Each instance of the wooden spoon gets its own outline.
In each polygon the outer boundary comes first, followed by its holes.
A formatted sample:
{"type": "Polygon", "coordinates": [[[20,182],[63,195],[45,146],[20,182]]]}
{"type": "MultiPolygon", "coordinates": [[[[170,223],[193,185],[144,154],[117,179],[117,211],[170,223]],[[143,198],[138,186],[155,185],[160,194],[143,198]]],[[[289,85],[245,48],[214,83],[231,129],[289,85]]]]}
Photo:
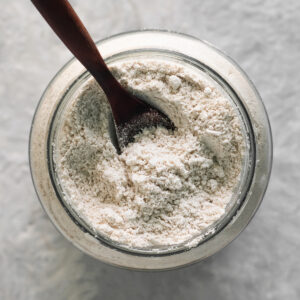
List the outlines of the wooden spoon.
{"type": "Polygon", "coordinates": [[[67,0],[32,0],[32,2],[57,35],[67,47],[92,75],[104,91],[110,104],[113,115],[118,145],[115,145],[119,154],[129,143],[134,141],[134,136],[146,127],[157,126],[163,126],[169,129],[174,129],[174,125],[167,116],[143,101],[126,91],[112,75],[85,27],[67,0]]]}

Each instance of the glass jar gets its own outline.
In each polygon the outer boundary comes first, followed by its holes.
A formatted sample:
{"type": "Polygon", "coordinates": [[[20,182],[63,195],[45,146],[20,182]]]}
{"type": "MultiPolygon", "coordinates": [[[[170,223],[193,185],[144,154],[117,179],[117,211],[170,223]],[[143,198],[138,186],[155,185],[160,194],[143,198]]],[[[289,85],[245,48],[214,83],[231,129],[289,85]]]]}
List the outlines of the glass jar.
{"type": "Polygon", "coordinates": [[[229,95],[239,114],[243,127],[244,135],[247,147],[241,178],[233,198],[226,208],[226,214],[204,232],[196,247],[190,247],[188,243],[170,247],[139,249],[129,247],[115,243],[96,233],[81,219],[67,202],[55,170],[55,165],[53,157],[53,147],[66,107],[91,76],[77,60],[73,59],[64,66],[49,84],[44,93],[35,112],[31,130],[29,151],[31,172],[36,191],[41,203],[51,220],[61,233],[77,247],[86,253],[100,260],[117,266],[143,270],[160,270],[174,268],[201,260],[217,252],[233,240],[246,226],[255,213],[261,202],[269,180],[272,160],[272,144],[270,127],[266,113],[259,94],[249,79],[236,63],[223,53],[207,43],[186,35],[164,31],[147,30],[123,33],[100,41],[97,45],[108,65],[113,62],[126,60],[134,58],[145,59],[162,59],[176,62],[205,73],[216,81],[229,95]]]}

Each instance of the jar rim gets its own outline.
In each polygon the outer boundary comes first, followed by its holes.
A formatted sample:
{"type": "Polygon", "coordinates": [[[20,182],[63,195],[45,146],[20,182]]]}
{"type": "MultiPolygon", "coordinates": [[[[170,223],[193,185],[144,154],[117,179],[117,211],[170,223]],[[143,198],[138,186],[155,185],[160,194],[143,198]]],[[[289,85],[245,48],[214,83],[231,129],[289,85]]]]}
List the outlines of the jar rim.
{"type": "Polygon", "coordinates": [[[222,78],[216,74],[212,74],[213,70],[207,70],[205,66],[194,61],[177,53],[155,50],[141,50],[118,54],[105,60],[107,64],[121,63],[130,59],[139,60],[163,60],[167,62],[173,61],[182,65],[184,64],[187,69],[192,68],[197,72],[204,72],[214,80],[227,93],[234,105],[239,107],[236,111],[240,120],[245,143],[245,153],[241,173],[241,177],[233,192],[232,198],[226,206],[226,210],[219,219],[214,222],[196,235],[188,240],[181,243],[168,246],[158,246],[153,247],[139,248],[119,243],[109,239],[91,228],[88,224],[72,207],[68,202],[67,191],[64,191],[54,157],[57,150],[53,145],[57,145],[59,140],[59,132],[64,119],[64,114],[67,113],[66,108],[70,102],[76,100],[75,92],[84,90],[83,86],[90,80],[91,75],[86,71],[78,77],[74,83],[62,97],[54,114],[52,120],[49,130],[48,151],[49,172],[58,198],[75,223],[83,230],[89,233],[103,243],[126,252],[130,252],[134,254],[159,256],[172,254],[190,249],[192,243],[198,240],[197,245],[204,242],[219,232],[231,219],[242,204],[251,183],[254,169],[255,154],[253,136],[253,130],[247,114],[238,98],[222,78]]]}

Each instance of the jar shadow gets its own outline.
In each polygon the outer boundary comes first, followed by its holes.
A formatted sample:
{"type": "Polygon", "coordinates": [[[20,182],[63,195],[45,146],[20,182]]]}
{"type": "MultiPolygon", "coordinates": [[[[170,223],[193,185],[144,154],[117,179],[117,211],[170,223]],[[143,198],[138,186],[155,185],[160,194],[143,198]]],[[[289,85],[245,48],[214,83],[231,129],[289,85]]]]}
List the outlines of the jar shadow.
{"type": "MultiPolygon", "coordinates": [[[[115,299],[182,299],[224,299],[223,285],[218,284],[224,275],[224,269],[219,276],[216,266],[222,266],[223,269],[228,264],[222,262],[230,260],[229,253],[230,251],[229,246],[217,254],[203,261],[193,265],[174,270],[158,272],[147,272],[135,271],[117,268],[95,260],[87,255],[82,255],[78,262],[83,270],[88,270],[90,291],[93,295],[91,299],[97,299],[101,298],[106,299],[110,298],[115,299]]],[[[81,287],[77,285],[78,293],[81,294],[81,287]]]]}

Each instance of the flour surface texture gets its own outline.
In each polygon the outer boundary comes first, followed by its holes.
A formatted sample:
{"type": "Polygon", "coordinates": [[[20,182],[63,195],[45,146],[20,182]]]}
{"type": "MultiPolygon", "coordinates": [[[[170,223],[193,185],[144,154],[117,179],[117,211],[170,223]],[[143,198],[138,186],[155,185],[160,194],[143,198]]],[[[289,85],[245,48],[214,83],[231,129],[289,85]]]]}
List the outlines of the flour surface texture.
{"type": "Polygon", "coordinates": [[[116,242],[132,247],[146,247],[165,246],[183,243],[203,233],[206,228],[224,216],[226,207],[232,198],[234,191],[239,183],[245,148],[245,139],[242,133],[242,125],[236,109],[227,95],[220,86],[206,75],[176,63],[154,60],[131,60],[123,63],[114,63],[111,67],[112,72],[124,87],[147,100],[167,114],[176,126],[176,131],[171,131],[160,127],[146,129],[135,137],[135,142],[130,144],[119,156],[111,142],[109,128],[110,109],[105,96],[100,87],[91,79],[67,107],[54,149],[55,153],[56,171],[67,201],[82,219],[97,233],[116,242]]]}

